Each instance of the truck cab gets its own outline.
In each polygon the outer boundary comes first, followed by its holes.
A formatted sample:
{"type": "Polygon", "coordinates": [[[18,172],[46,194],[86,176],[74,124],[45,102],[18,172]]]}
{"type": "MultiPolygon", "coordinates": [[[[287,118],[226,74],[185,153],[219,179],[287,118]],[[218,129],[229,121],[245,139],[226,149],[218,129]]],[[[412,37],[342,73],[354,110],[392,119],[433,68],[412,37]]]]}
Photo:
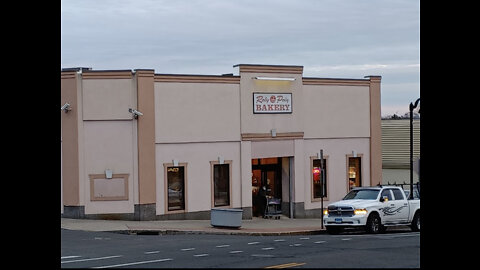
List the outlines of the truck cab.
{"type": "Polygon", "coordinates": [[[340,201],[329,204],[324,212],[324,217],[323,221],[328,233],[338,233],[343,229],[349,227],[364,227],[370,233],[379,233],[384,231],[387,226],[409,225],[413,231],[420,231],[420,199],[415,199],[409,200],[402,188],[395,186],[377,186],[373,187],[366,187],[356,188],[352,190],[340,201]]]}

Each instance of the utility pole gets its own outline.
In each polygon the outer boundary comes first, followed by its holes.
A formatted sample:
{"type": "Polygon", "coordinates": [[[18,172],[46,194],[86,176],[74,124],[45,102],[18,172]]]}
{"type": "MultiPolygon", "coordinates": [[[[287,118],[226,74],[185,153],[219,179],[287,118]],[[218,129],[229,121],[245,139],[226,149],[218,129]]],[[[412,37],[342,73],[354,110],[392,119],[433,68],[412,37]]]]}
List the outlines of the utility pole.
{"type": "Polygon", "coordinates": [[[321,221],[321,226],[322,230],[324,228],[323,221],[324,212],[323,207],[323,199],[325,195],[325,175],[323,159],[323,149],[321,149],[320,152],[320,163],[321,181],[321,221]]]}
{"type": "Polygon", "coordinates": [[[409,199],[413,199],[413,192],[414,194],[413,187],[413,111],[417,106],[420,100],[420,98],[418,98],[413,105],[411,102],[409,106],[410,116],[410,190],[409,199]]]}

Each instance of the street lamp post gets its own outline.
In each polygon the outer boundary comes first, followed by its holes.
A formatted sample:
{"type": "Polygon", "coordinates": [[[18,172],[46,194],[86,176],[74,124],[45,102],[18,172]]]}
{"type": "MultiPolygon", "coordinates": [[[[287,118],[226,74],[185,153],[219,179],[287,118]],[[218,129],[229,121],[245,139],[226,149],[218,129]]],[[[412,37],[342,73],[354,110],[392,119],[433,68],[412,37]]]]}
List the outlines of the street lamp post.
{"type": "Polygon", "coordinates": [[[413,111],[417,106],[420,100],[420,98],[418,98],[413,105],[411,102],[409,106],[410,116],[410,190],[409,199],[413,199],[413,192],[414,194],[413,187],[413,111]]]}
{"type": "Polygon", "coordinates": [[[323,206],[323,199],[325,196],[325,191],[326,193],[325,186],[325,165],[323,162],[323,149],[321,149],[319,153],[320,162],[321,182],[321,229],[325,228],[324,227],[323,222],[324,211],[323,206]]]}

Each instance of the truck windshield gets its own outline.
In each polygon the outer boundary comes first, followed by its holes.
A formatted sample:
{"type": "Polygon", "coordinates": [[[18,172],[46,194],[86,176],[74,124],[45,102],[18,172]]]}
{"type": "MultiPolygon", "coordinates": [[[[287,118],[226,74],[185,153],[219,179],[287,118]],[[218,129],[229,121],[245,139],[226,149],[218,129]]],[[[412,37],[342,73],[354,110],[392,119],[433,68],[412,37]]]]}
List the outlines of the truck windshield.
{"type": "Polygon", "coordinates": [[[376,199],[379,192],[379,190],[367,189],[360,189],[356,190],[353,190],[348,193],[343,199],[343,200],[360,199],[370,200],[374,200],[376,199]]]}

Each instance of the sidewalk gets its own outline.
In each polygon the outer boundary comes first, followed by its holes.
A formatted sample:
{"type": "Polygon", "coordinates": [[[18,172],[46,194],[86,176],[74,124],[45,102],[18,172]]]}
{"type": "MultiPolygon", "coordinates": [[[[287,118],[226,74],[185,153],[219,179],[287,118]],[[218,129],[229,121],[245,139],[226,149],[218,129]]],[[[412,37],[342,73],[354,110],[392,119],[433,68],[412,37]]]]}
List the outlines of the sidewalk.
{"type": "Polygon", "coordinates": [[[283,216],[279,220],[272,219],[254,218],[250,220],[242,220],[242,226],[239,228],[214,227],[210,224],[210,220],[177,220],[155,221],[138,221],[116,220],[98,220],[61,218],[61,228],[71,230],[95,231],[114,232],[132,234],[218,234],[241,235],[295,235],[318,234],[325,233],[325,229],[321,228],[321,219],[291,219],[283,216]]]}

